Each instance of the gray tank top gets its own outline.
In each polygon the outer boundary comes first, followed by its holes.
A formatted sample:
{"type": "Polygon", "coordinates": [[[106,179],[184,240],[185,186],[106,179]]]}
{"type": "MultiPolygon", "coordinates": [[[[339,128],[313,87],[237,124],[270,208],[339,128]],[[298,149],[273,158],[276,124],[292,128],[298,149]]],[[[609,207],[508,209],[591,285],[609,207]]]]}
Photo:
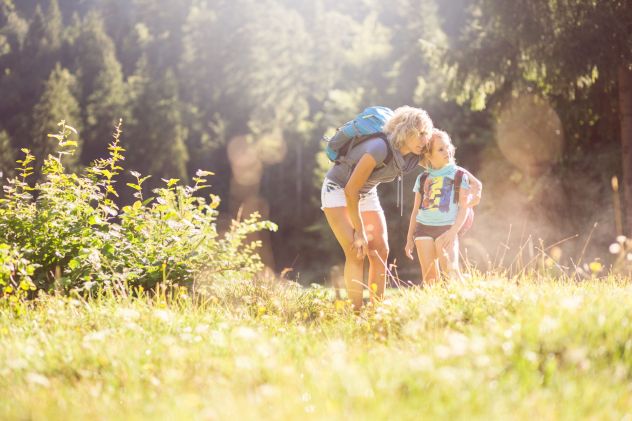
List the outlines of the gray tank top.
{"type": "Polygon", "coordinates": [[[387,144],[383,139],[377,137],[365,141],[353,147],[344,158],[343,162],[337,163],[327,172],[326,177],[343,188],[347,183],[355,166],[364,155],[368,153],[375,159],[376,163],[377,169],[372,172],[367,181],[360,190],[360,193],[367,193],[381,183],[391,182],[399,176],[412,171],[417,167],[419,160],[419,156],[411,153],[404,156],[396,149],[392,148],[392,159],[385,165],[380,167],[388,155],[387,144]]]}

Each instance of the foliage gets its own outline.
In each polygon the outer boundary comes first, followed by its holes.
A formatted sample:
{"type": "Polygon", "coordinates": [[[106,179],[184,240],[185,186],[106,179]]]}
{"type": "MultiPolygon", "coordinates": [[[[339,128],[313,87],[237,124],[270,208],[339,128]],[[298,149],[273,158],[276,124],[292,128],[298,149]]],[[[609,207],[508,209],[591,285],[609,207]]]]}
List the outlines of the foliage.
{"type": "Polygon", "coordinates": [[[147,178],[135,173],[136,183],[129,183],[136,199],[133,204],[119,208],[114,199],[120,194],[115,183],[122,170],[123,149],[120,145],[120,123],[109,147],[109,158],[97,160],[83,174],[67,173],[60,158],[62,153],[73,154],[77,144],[68,137],[76,131],[62,120],[59,133],[49,136],[59,141],[59,156],[50,155],[42,162],[42,179],[29,184],[34,168],[34,156],[24,148],[24,158],[19,161],[18,176],[9,180],[4,187],[5,196],[0,201],[0,242],[9,245],[13,257],[30,268],[32,281],[37,288],[47,291],[55,289],[61,292],[80,291],[89,292],[101,289],[140,286],[153,289],[159,282],[190,286],[198,273],[206,273],[213,279],[238,273],[242,276],[251,276],[263,267],[255,250],[261,245],[257,242],[248,242],[248,235],[263,229],[275,230],[276,226],[255,214],[243,221],[235,221],[223,236],[217,231],[219,197],[211,194],[208,199],[200,196],[200,191],[207,187],[207,177],[214,173],[199,170],[192,186],[178,185],[178,179],[164,180],[165,185],[153,191],[154,197],[143,196],[143,183],[147,178]]]}

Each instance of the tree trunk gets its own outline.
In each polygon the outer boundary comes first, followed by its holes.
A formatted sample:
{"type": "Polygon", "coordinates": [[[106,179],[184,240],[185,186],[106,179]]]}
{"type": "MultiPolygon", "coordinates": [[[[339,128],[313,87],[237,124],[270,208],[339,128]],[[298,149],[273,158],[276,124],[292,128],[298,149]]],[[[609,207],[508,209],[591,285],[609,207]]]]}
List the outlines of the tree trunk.
{"type": "Polygon", "coordinates": [[[302,141],[297,141],[296,144],[297,149],[296,170],[296,217],[295,221],[298,221],[298,225],[302,220],[302,204],[303,200],[302,195],[302,183],[304,178],[303,175],[303,147],[302,141]]]}
{"type": "Polygon", "coordinates": [[[628,66],[624,65],[619,67],[618,71],[619,93],[619,105],[620,115],[622,168],[623,174],[621,188],[623,194],[624,234],[631,239],[632,235],[632,132],[632,69],[628,66]]]}

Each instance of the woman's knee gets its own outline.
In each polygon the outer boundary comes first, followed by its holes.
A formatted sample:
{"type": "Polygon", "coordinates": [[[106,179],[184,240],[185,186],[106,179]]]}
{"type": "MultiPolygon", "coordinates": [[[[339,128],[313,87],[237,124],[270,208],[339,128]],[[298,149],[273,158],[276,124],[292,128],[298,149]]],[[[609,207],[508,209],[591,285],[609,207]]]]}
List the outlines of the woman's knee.
{"type": "Polygon", "coordinates": [[[359,265],[363,264],[364,258],[364,257],[358,255],[358,251],[354,248],[350,246],[350,247],[344,249],[345,253],[345,260],[347,263],[354,264],[359,264],[359,265]]]}
{"type": "Polygon", "coordinates": [[[388,245],[384,244],[381,244],[374,248],[369,250],[369,259],[382,262],[386,262],[390,251],[388,245]]]}

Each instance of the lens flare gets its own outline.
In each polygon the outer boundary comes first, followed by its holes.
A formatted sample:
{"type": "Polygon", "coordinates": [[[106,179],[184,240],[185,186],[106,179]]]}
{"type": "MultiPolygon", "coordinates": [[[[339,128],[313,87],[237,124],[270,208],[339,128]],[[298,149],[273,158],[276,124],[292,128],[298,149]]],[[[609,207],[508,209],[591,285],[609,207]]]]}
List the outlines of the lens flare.
{"type": "Polygon", "coordinates": [[[500,113],[496,129],[496,136],[499,148],[508,161],[526,173],[533,174],[545,168],[560,158],[563,147],[563,137],[561,120],[550,104],[545,100],[534,95],[526,94],[511,99],[503,108],[500,113]]]}

